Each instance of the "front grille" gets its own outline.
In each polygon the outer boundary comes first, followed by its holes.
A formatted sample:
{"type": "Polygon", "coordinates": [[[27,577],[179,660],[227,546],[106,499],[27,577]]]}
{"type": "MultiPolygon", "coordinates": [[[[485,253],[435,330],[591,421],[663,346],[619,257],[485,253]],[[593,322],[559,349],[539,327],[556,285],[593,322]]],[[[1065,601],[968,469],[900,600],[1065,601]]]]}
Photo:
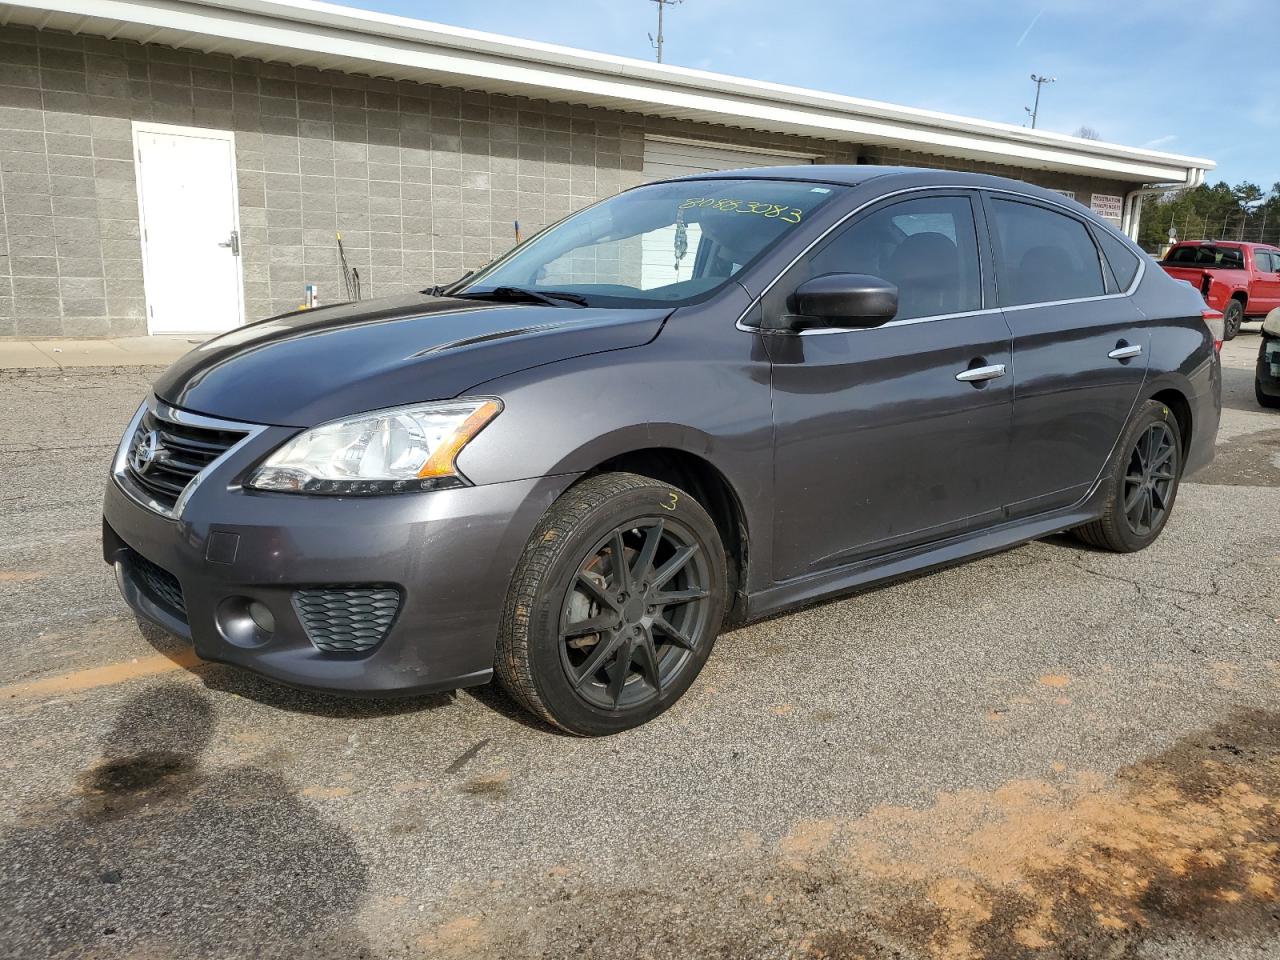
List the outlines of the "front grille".
{"type": "Polygon", "coordinates": [[[130,442],[125,468],[130,480],[166,510],[171,510],[185,489],[200,472],[246,435],[245,431],[215,429],[159,418],[149,409],[143,416],[130,442]],[[142,449],[151,454],[149,458],[137,455],[142,449]]]}
{"type": "Polygon", "coordinates": [[[294,592],[293,603],[310,640],[317,649],[328,652],[362,652],[370,649],[383,639],[395,618],[400,601],[399,589],[383,585],[330,585],[323,587],[301,589],[294,592]]]}
{"type": "Polygon", "coordinates": [[[180,584],[172,574],[133,551],[129,561],[134,580],[141,589],[153,602],[185,620],[186,610],[180,584]]]}

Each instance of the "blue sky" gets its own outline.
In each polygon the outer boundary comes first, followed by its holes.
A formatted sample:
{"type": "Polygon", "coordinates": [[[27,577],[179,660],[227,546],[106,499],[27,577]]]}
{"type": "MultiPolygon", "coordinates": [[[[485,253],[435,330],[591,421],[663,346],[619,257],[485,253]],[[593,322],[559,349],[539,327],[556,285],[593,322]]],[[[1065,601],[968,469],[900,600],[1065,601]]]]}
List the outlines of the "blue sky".
{"type": "MultiPolygon", "coordinates": [[[[1031,72],[1058,78],[1042,95],[1039,127],[1069,134],[1087,124],[1105,140],[1206,157],[1219,162],[1209,181],[1250,179],[1267,189],[1280,178],[1280,58],[1272,54],[1277,22],[1272,0],[914,0],[844,2],[813,0],[687,0],[667,10],[665,59],[668,63],[1006,122],[1023,124],[1034,94],[1031,72]]],[[[640,0],[341,0],[363,8],[625,56],[652,59],[647,34],[656,28],[654,3],[640,0]]]]}

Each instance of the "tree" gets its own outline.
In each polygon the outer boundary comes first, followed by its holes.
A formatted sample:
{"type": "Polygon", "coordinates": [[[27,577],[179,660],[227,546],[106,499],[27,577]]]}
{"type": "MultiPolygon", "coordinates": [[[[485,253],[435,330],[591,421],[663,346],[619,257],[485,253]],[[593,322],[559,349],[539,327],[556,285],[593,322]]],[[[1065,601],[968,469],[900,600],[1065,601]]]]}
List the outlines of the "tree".
{"type": "Polygon", "coordinates": [[[1083,139],[1092,140],[1101,140],[1101,134],[1093,127],[1087,125],[1083,125],[1074,132],[1073,136],[1083,139]]]}
{"type": "Polygon", "coordinates": [[[1222,239],[1226,238],[1275,243],[1280,241],[1280,181],[1266,194],[1256,183],[1243,182],[1233,187],[1224,182],[1165,194],[1154,200],[1148,198],[1143,211],[1139,240],[1144,249],[1157,253],[1167,243],[1170,227],[1176,228],[1179,240],[1222,239]]]}

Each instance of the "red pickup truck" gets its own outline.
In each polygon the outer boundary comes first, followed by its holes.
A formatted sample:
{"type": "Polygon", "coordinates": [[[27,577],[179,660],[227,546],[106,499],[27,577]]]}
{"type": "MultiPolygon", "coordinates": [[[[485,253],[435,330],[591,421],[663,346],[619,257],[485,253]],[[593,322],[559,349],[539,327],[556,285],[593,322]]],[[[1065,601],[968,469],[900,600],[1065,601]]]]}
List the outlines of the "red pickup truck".
{"type": "Polygon", "coordinates": [[[1189,241],[1175,244],[1160,263],[1161,267],[1174,278],[1188,281],[1199,289],[1208,304],[1224,314],[1224,338],[1229,341],[1236,335],[1244,319],[1261,319],[1280,305],[1280,249],[1262,244],[1225,241],[1189,241]]]}

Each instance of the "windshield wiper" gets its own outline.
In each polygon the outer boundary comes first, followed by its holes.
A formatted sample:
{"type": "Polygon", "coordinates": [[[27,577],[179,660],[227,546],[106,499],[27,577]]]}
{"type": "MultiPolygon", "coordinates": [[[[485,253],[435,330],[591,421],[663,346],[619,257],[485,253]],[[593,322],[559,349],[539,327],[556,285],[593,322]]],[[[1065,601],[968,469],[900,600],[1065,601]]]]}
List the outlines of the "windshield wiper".
{"type": "Polygon", "coordinates": [[[588,303],[587,298],[579,294],[563,291],[545,291],[509,286],[499,286],[490,290],[466,291],[452,295],[456,297],[476,299],[488,299],[512,302],[531,302],[557,306],[567,303],[585,307],[588,303]]]}

